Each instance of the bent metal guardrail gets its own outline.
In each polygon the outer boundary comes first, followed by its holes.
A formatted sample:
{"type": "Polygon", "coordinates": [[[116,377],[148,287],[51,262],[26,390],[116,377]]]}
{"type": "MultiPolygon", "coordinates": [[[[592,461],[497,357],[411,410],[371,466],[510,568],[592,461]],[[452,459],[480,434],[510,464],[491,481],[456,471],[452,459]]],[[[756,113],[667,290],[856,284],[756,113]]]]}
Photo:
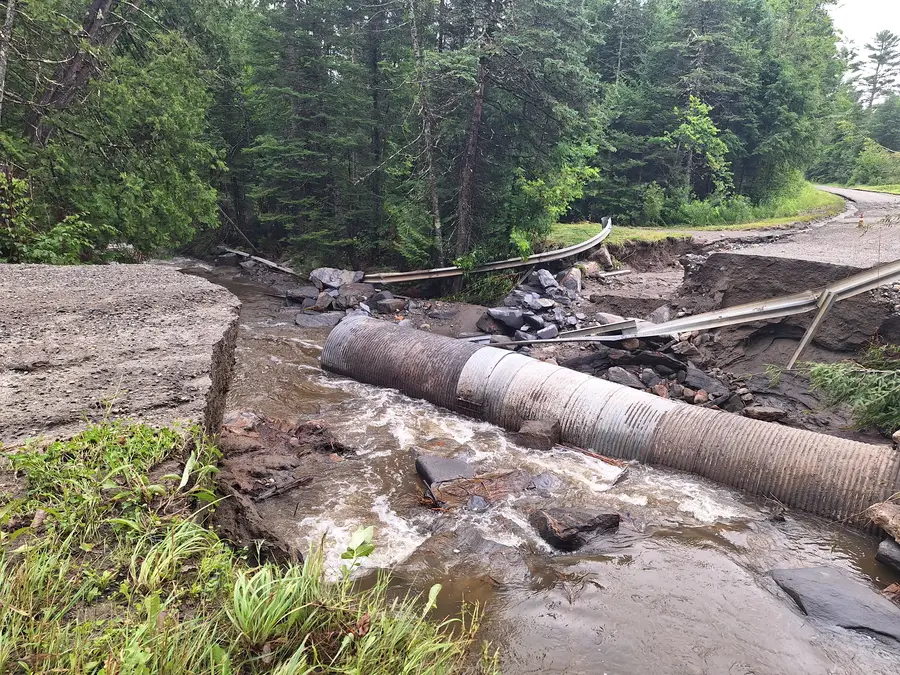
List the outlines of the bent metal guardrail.
{"type": "Polygon", "coordinates": [[[554,261],[581,254],[601,244],[610,234],[612,230],[612,218],[605,218],[603,230],[593,237],[581,243],[561,249],[533,255],[526,259],[516,258],[493,262],[468,270],[455,266],[407,272],[393,273],[376,273],[366,274],[363,281],[369,283],[391,284],[456,277],[466,274],[481,273],[528,266],[554,261]]]}
{"type": "Polygon", "coordinates": [[[625,460],[633,460],[689,472],[818,515],[866,528],[864,509],[900,491],[900,453],[893,448],[856,442],[669,400],[501,349],[454,340],[368,318],[352,318],[341,322],[328,336],[321,359],[324,368],[369,384],[395,388],[406,394],[517,431],[524,420],[556,420],[560,423],[563,442],[625,460]]]}
{"type": "Polygon", "coordinates": [[[630,320],[616,324],[593,326],[561,333],[557,338],[546,340],[517,341],[510,344],[548,344],[556,342],[575,342],[618,341],[626,337],[642,338],[675,335],[696,330],[706,330],[785,317],[819,310],[788,365],[792,368],[813,337],[825,315],[835,302],[847,299],[896,281],[900,279],[900,259],[851,276],[826,287],[762,301],[753,302],[657,324],[630,320]]]}

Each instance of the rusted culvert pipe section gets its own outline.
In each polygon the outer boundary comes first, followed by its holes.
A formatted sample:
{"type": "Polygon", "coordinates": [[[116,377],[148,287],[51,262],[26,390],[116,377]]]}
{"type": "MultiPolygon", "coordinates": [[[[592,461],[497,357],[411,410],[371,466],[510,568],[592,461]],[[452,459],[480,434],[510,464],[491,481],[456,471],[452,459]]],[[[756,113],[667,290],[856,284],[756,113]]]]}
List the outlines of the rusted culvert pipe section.
{"type": "Polygon", "coordinates": [[[888,446],[871,445],[754,420],[727,413],[678,403],[501,349],[472,344],[361,317],[342,322],[331,333],[323,350],[322,365],[327,369],[370,384],[395,388],[402,392],[516,431],[524,420],[559,420],[564,442],[611,456],[685,471],[822,516],[864,527],[863,510],[900,490],[900,453],[888,446]]]}

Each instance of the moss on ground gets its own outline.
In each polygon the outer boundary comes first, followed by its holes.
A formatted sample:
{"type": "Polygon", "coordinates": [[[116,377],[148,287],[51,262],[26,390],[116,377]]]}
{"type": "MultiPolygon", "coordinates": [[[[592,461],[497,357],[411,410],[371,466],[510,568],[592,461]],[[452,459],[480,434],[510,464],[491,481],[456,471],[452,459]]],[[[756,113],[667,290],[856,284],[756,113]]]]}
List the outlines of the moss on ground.
{"type": "MultiPolygon", "coordinates": [[[[440,588],[435,586],[427,599],[388,600],[388,578],[383,575],[371,590],[358,590],[350,576],[360,558],[372,552],[371,529],[361,530],[346,552],[340,581],[327,581],[321,551],[312,551],[303,564],[252,566],[245,551],[235,550],[204,524],[217,499],[212,490],[218,451],[197,433],[112,423],[92,427],[72,440],[8,455],[13,468],[26,480],[26,491],[16,499],[0,493],[0,673],[137,674],[314,674],[394,675],[398,673],[445,674],[461,672],[477,627],[477,613],[437,623],[426,618],[440,588]]],[[[481,672],[496,673],[494,659],[485,658],[481,672]]]]}

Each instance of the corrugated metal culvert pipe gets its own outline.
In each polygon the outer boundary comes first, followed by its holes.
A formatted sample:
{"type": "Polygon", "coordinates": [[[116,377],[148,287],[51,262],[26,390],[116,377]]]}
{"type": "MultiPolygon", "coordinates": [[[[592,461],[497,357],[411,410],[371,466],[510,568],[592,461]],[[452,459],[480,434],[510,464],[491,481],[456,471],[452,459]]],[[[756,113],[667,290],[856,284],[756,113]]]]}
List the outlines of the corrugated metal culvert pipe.
{"type": "Polygon", "coordinates": [[[501,349],[479,346],[371,319],[348,319],[337,326],[328,338],[322,356],[322,367],[370,384],[395,388],[402,392],[516,431],[524,420],[559,420],[564,442],[613,457],[682,470],[825,517],[864,527],[862,513],[867,507],[900,491],[900,453],[890,447],[866,444],[754,420],[731,414],[678,403],[501,349]]]}

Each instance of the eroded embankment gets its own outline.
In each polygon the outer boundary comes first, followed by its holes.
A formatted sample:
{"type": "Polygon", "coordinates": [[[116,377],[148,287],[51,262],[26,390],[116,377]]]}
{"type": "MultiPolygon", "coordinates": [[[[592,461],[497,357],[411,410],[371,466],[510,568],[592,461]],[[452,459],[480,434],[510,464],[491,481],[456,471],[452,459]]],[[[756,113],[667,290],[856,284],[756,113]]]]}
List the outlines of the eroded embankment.
{"type": "Polygon", "coordinates": [[[38,265],[0,265],[0,411],[0,442],[13,445],[30,438],[67,438],[90,422],[100,421],[108,416],[158,423],[184,421],[200,423],[211,434],[220,427],[232,370],[240,303],[231,293],[200,278],[184,275],[170,267],[145,265],[55,267],[38,265]]]}

